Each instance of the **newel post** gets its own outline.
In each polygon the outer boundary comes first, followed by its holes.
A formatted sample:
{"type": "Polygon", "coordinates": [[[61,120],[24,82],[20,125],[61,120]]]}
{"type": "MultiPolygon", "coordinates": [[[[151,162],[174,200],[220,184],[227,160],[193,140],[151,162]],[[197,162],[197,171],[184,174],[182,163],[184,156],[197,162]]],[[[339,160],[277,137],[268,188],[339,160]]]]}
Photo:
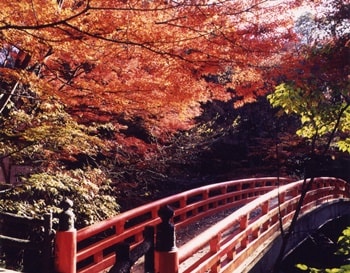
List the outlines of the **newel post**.
{"type": "Polygon", "coordinates": [[[59,226],[58,230],[56,234],[55,247],[55,268],[56,272],[61,273],[76,273],[76,255],[77,251],[76,246],[77,232],[74,225],[75,216],[72,209],[73,203],[70,199],[66,198],[61,202],[60,207],[63,209],[59,216],[59,226]]]}
{"type": "Polygon", "coordinates": [[[175,241],[175,229],[174,225],[170,221],[173,216],[174,216],[174,212],[168,205],[159,209],[158,214],[162,221],[161,223],[157,225],[155,255],[155,265],[156,273],[178,273],[179,266],[178,251],[175,241]]]}

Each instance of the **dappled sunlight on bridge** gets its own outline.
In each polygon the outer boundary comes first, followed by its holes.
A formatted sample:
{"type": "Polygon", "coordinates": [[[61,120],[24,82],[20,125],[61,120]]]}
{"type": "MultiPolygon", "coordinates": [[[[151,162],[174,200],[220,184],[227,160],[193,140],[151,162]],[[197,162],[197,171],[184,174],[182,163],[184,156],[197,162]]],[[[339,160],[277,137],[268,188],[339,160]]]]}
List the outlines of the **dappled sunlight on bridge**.
{"type": "MultiPolygon", "coordinates": [[[[291,221],[299,199],[303,181],[298,181],[280,187],[265,194],[250,202],[187,243],[179,249],[179,254],[180,266],[195,253],[201,250],[207,253],[185,268],[180,268],[180,272],[203,272],[210,269],[210,272],[243,272],[248,270],[254,263],[261,254],[273,241],[276,237],[280,235],[280,220],[284,227],[291,221]]],[[[308,193],[303,205],[300,216],[304,215],[322,205],[337,200],[350,197],[349,185],[345,182],[341,180],[332,178],[318,178],[315,182],[314,186],[308,193]]]]}
{"type": "MultiPolygon", "coordinates": [[[[77,231],[77,242],[71,242],[77,246],[77,272],[101,272],[111,267],[117,262],[121,261],[121,256],[115,254],[116,246],[127,243],[130,247],[131,253],[126,255],[127,260],[134,259],[133,251],[139,250],[145,240],[144,231],[146,227],[155,228],[161,223],[158,213],[161,208],[167,206],[173,209],[174,216],[172,220],[177,231],[204,218],[228,209],[233,209],[232,213],[197,236],[179,247],[169,250],[169,255],[164,251],[156,252],[155,267],[159,261],[159,257],[175,259],[168,264],[173,264],[175,268],[168,268],[166,273],[179,272],[187,273],[204,272],[243,272],[252,266],[261,253],[280,233],[280,223],[286,225],[291,221],[299,199],[302,187],[303,181],[294,182],[290,179],[284,178],[254,178],[226,182],[205,186],[165,198],[131,210],[109,219],[77,231]]],[[[350,185],[341,179],[331,178],[317,178],[306,196],[301,211],[302,216],[323,205],[342,200],[350,200],[350,185]]],[[[154,250],[147,247],[148,252],[154,250]]],[[[147,245],[152,247],[154,242],[147,245]]]]}

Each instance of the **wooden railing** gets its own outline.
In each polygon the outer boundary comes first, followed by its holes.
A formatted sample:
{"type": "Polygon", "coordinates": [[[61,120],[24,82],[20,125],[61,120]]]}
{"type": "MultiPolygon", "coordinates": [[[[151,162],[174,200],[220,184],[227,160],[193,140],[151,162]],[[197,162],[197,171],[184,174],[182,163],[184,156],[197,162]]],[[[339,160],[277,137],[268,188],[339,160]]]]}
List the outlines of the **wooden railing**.
{"type": "Polygon", "coordinates": [[[21,268],[26,272],[31,273],[40,273],[52,272],[53,266],[52,252],[53,247],[54,231],[52,228],[52,214],[45,214],[43,219],[38,219],[16,215],[11,213],[0,212],[0,260],[6,267],[14,269],[21,268]]]}
{"type": "MultiPolygon", "coordinates": [[[[205,186],[171,196],[123,213],[115,217],[77,231],[67,232],[73,255],[62,255],[62,260],[66,266],[62,273],[88,272],[92,273],[105,272],[114,265],[114,269],[119,267],[116,263],[121,262],[130,267],[130,257],[128,253],[122,258],[116,251],[117,247],[126,244],[132,250],[136,250],[144,241],[144,229],[156,228],[157,232],[156,237],[155,265],[157,272],[179,272],[184,273],[209,272],[242,272],[242,267],[253,259],[265,247],[267,242],[273,241],[280,233],[280,223],[286,225],[292,218],[298,202],[304,181],[293,182],[286,178],[253,178],[226,182],[205,186]],[[170,246],[169,251],[157,248],[160,235],[164,236],[163,228],[174,231],[174,226],[178,230],[205,217],[231,208],[235,208],[231,214],[179,248],[170,246]],[[168,216],[161,218],[157,214],[164,211],[168,216]],[[171,212],[170,216],[163,208],[168,208],[171,212]],[[169,260],[164,267],[164,257],[169,260]],[[163,266],[167,271],[158,269],[163,266]],[[169,222],[170,217],[175,225],[169,222]],[[161,266],[158,261],[163,261],[161,266]],[[170,263],[173,269],[169,269],[170,263]]],[[[335,202],[343,199],[350,200],[350,189],[349,184],[339,178],[315,178],[305,198],[301,211],[302,215],[330,201],[335,202]]],[[[67,247],[64,230],[60,234],[64,240],[67,247]]]]}
{"type": "MultiPolygon", "coordinates": [[[[146,226],[155,226],[160,223],[160,219],[158,215],[158,210],[162,207],[168,205],[173,209],[175,214],[173,220],[177,230],[203,218],[229,208],[238,208],[249,203],[258,197],[269,192],[279,186],[284,185],[292,181],[291,179],[270,177],[271,178],[254,178],[231,181],[209,185],[174,195],[125,212],[115,217],[82,229],[78,230],[77,235],[77,253],[76,257],[77,265],[77,272],[84,273],[99,272],[113,266],[116,260],[115,249],[116,245],[123,242],[128,242],[133,248],[144,240],[143,233],[146,226]]],[[[197,248],[211,242],[212,238],[200,236],[202,242],[195,241],[196,248],[191,244],[181,248],[180,256],[182,261],[189,257],[197,248]]]]}
{"type": "MultiPolygon", "coordinates": [[[[280,233],[279,231],[280,227],[279,220],[285,225],[292,219],[299,198],[303,181],[298,181],[280,187],[265,194],[247,204],[230,215],[184,245],[180,247],[178,251],[180,266],[180,272],[185,273],[208,272],[205,270],[210,270],[210,272],[242,272],[242,266],[252,260],[256,259],[257,255],[266,247],[266,241],[273,241],[280,233]],[[204,254],[202,256],[195,259],[191,256],[199,252],[204,254]],[[192,261],[185,267],[181,267],[190,257],[192,261]]],[[[305,214],[310,211],[327,202],[334,200],[338,201],[343,198],[350,199],[350,189],[349,184],[342,180],[333,178],[316,178],[311,189],[307,194],[302,207],[301,215],[305,214]]]]}

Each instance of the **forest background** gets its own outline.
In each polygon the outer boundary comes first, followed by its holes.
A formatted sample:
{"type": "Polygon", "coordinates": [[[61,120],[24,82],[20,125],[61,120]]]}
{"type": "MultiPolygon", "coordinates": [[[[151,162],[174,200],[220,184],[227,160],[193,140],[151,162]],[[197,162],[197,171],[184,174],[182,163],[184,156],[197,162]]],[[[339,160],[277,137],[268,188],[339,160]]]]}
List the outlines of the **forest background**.
{"type": "Polygon", "coordinates": [[[78,227],[88,225],[154,199],[200,185],[243,177],[287,175],[299,178],[312,175],[336,176],[349,179],[350,82],[350,3],[344,0],[302,1],[256,1],[154,1],[140,0],[126,1],[64,0],[58,1],[24,0],[13,3],[3,3],[0,18],[0,75],[1,79],[0,110],[0,163],[3,170],[10,170],[9,166],[23,166],[16,185],[10,185],[10,171],[4,173],[5,186],[0,203],[1,210],[32,216],[39,215],[49,210],[58,212],[60,203],[66,196],[74,201],[78,227]]]}

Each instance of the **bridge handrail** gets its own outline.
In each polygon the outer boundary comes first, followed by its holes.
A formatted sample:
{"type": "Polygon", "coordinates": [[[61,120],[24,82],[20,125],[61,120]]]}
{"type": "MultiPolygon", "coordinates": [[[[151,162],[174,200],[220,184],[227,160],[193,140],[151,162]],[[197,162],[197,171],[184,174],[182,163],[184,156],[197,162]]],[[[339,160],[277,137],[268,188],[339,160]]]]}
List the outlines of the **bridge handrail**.
{"type": "Polygon", "coordinates": [[[93,268],[94,272],[107,268],[113,264],[115,259],[113,251],[106,254],[105,251],[112,247],[118,243],[126,240],[130,241],[132,247],[143,241],[143,237],[142,233],[146,226],[154,226],[161,222],[157,214],[160,207],[170,205],[175,211],[174,223],[178,229],[187,225],[201,218],[225,209],[241,206],[249,202],[279,185],[282,185],[293,181],[288,178],[265,177],[259,178],[242,179],[213,184],[194,189],[161,199],[125,212],[114,217],[95,224],[77,231],[77,243],[78,247],[77,256],[77,262],[83,264],[82,268],[78,268],[77,272],[81,273],[88,272],[93,268]],[[90,257],[92,261],[86,262],[90,257]],[[101,235],[101,239],[96,239],[101,235]],[[91,243],[91,238],[94,238],[91,243]]]}
{"type": "MultiPolygon", "coordinates": [[[[261,196],[237,210],[227,217],[208,229],[179,248],[179,258],[180,264],[185,262],[189,258],[200,250],[205,254],[180,272],[187,273],[204,272],[209,269],[213,272],[240,272],[238,268],[242,262],[251,259],[251,251],[248,251],[248,244],[255,246],[249,249],[257,248],[264,243],[267,238],[271,239],[279,234],[279,213],[281,213],[283,225],[291,220],[294,211],[300,195],[303,179],[280,187],[261,196]],[[280,194],[279,208],[276,199],[280,194]],[[224,236],[229,233],[230,235],[224,236]]],[[[316,178],[311,189],[308,193],[305,199],[301,214],[305,213],[316,205],[320,205],[331,200],[339,198],[350,198],[350,185],[341,179],[321,177],[323,178],[316,178]]]]}

